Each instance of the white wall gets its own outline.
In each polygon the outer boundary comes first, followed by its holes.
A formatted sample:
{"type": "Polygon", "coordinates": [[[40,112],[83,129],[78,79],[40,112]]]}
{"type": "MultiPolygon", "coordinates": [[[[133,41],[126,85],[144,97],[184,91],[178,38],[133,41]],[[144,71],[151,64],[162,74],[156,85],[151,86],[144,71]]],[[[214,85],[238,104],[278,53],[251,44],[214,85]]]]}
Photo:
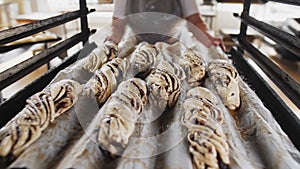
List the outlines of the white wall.
{"type": "MultiPolygon", "coordinates": [[[[218,30],[226,28],[231,29],[239,29],[240,25],[240,21],[232,15],[235,13],[241,14],[241,13],[243,10],[243,4],[239,3],[240,4],[228,3],[218,3],[216,7],[217,15],[214,22],[214,27],[213,27],[215,31],[220,31],[218,30]]],[[[262,4],[252,4],[251,6],[250,15],[253,16],[258,19],[263,19],[265,15],[265,9],[266,5],[262,4]]]]}
{"type": "MultiPolygon", "coordinates": [[[[47,12],[51,11],[55,12],[60,11],[70,11],[79,9],[79,0],[30,0],[32,1],[36,1],[37,5],[37,11],[42,12],[47,12]]],[[[86,0],[89,4],[89,2],[93,2],[96,0],[86,0]]]]}
{"type": "MultiPolygon", "coordinates": [[[[273,24],[279,24],[283,22],[287,17],[300,17],[299,11],[300,7],[296,7],[272,2],[269,2],[265,4],[251,4],[251,10],[250,14],[259,20],[263,20],[269,22],[273,24]]],[[[234,17],[233,18],[233,13],[241,13],[243,9],[243,3],[217,3],[215,9],[217,13],[216,17],[213,22],[213,30],[218,31],[224,28],[235,29],[239,29],[240,25],[240,21],[234,17]]],[[[54,0],[37,0],[37,5],[38,11],[68,11],[78,9],[78,0],[60,0],[62,1],[54,0]]],[[[111,15],[107,13],[103,14],[99,13],[94,13],[89,16],[90,18],[89,20],[92,26],[93,27],[97,27],[102,25],[100,24],[106,24],[110,22],[110,19],[108,19],[111,15]]],[[[99,0],[87,0],[87,2],[95,3],[99,0]]],[[[198,5],[202,4],[203,0],[196,0],[198,5]]],[[[27,9],[31,9],[31,7],[27,5],[25,8],[27,9]]],[[[23,0],[27,2],[31,0],[29,0],[23,0]]]]}
{"type": "MultiPolygon", "coordinates": [[[[269,23],[273,25],[279,25],[283,23],[287,18],[299,18],[300,16],[300,7],[296,6],[286,5],[279,3],[271,2],[269,2],[265,4],[252,4],[250,10],[250,15],[256,18],[256,19],[264,21],[269,23]]],[[[240,21],[234,17],[233,17],[232,13],[237,13],[241,14],[241,13],[243,9],[243,4],[225,3],[218,3],[216,8],[217,12],[217,14],[216,18],[214,22],[214,27],[213,27],[215,31],[219,31],[221,29],[226,28],[235,29],[239,29],[240,23],[240,21]]]]}

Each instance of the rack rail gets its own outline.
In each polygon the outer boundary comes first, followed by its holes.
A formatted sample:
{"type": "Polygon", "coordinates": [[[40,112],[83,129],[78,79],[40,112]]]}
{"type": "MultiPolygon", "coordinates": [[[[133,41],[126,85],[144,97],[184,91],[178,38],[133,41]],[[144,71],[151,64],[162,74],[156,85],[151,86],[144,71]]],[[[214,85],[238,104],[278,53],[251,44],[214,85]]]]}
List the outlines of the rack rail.
{"type": "MultiPolygon", "coordinates": [[[[299,56],[300,50],[300,40],[298,37],[288,33],[264,22],[260,21],[249,15],[249,11],[253,0],[244,0],[243,7],[243,11],[240,15],[234,12],[234,16],[238,18],[242,21],[239,34],[235,40],[237,42],[238,46],[232,48],[230,52],[233,61],[240,73],[244,75],[246,79],[245,79],[253,88],[269,110],[270,110],[275,118],[297,148],[300,149],[300,138],[298,137],[300,134],[300,120],[296,115],[279,96],[270,86],[262,76],[257,72],[254,69],[246,59],[244,55],[246,52],[248,57],[254,61],[264,72],[284,93],[299,109],[300,107],[300,85],[288,74],[271,61],[266,55],[261,52],[250,42],[246,38],[247,27],[250,27],[276,42],[280,46],[299,56]]],[[[300,1],[296,0],[270,0],[275,2],[293,5],[300,6],[300,1]]]]}
{"type": "MultiPolygon", "coordinates": [[[[43,20],[31,23],[5,30],[0,31],[0,45],[6,44],[11,42],[49,29],[66,23],[79,18],[81,26],[81,32],[51,47],[44,50],[38,54],[33,56],[29,59],[14,66],[0,73],[0,91],[38,68],[77,44],[81,42],[83,45],[90,46],[91,50],[97,46],[94,44],[89,44],[88,38],[90,34],[95,33],[95,30],[90,30],[88,26],[87,15],[96,10],[87,8],[87,4],[85,0],[78,0],[80,5],[79,10],[69,12],[43,20]]],[[[80,49],[78,52],[64,60],[61,64],[54,68],[49,70],[48,72],[18,92],[13,96],[0,104],[0,127],[4,126],[7,122],[17,114],[24,106],[27,98],[46,87],[59,71],[62,70],[76,61],[79,55],[87,52],[80,52],[80,49]]]]}

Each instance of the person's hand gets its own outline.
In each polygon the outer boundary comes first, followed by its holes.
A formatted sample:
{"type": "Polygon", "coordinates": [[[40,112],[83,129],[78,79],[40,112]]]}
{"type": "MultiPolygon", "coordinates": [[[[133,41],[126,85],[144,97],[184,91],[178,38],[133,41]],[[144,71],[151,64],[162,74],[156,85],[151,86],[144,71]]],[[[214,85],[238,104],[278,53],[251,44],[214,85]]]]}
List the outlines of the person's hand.
{"type": "Polygon", "coordinates": [[[221,38],[217,38],[213,36],[209,33],[210,31],[208,27],[201,17],[201,15],[200,13],[196,13],[185,18],[187,21],[188,25],[188,29],[193,33],[197,40],[198,40],[203,43],[202,44],[208,48],[209,48],[213,45],[214,46],[218,46],[224,51],[226,50],[221,38]]]}
{"type": "Polygon", "coordinates": [[[105,42],[107,42],[108,41],[117,45],[119,43],[119,39],[118,41],[117,39],[112,37],[113,36],[107,36],[104,41],[105,42]]]}
{"type": "Polygon", "coordinates": [[[226,48],[221,38],[213,37],[212,38],[211,36],[210,41],[213,46],[218,46],[224,51],[226,51],[226,48]]]}
{"type": "Polygon", "coordinates": [[[121,40],[123,36],[125,29],[126,21],[123,19],[118,18],[114,17],[112,19],[111,30],[111,32],[112,30],[111,35],[107,36],[104,41],[104,42],[109,41],[114,43],[114,44],[118,45],[118,44],[121,40]]]}

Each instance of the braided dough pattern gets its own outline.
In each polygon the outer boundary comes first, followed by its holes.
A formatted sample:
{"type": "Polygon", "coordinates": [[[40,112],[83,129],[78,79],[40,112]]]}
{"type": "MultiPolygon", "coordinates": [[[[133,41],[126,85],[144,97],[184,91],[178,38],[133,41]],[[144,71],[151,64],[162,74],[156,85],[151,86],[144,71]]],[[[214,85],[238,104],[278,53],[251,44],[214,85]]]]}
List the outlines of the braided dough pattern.
{"type": "Polygon", "coordinates": [[[136,121],[137,121],[139,116],[142,111],[145,104],[147,100],[147,92],[146,83],[142,80],[137,78],[133,78],[126,81],[122,82],[119,86],[117,90],[108,100],[104,110],[104,114],[100,121],[98,128],[99,128],[97,139],[98,144],[103,148],[113,154],[118,154],[123,152],[127,145],[130,137],[134,131],[136,121]]]}
{"type": "Polygon", "coordinates": [[[187,81],[191,87],[193,87],[200,86],[203,82],[205,76],[206,68],[206,64],[205,62],[200,55],[200,54],[195,51],[191,49],[188,49],[184,54],[184,56],[180,59],[179,60],[179,65],[184,69],[185,73],[187,76],[187,81]]]}
{"type": "Polygon", "coordinates": [[[166,106],[171,107],[173,107],[176,103],[180,94],[181,94],[181,84],[178,78],[174,75],[165,71],[157,69],[153,70],[152,71],[146,79],[147,86],[150,93],[150,101],[156,105],[159,110],[163,111],[166,107],[166,106]]]}
{"type": "Polygon", "coordinates": [[[119,58],[115,58],[102,66],[101,69],[96,71],[94,76],[87,83],[84,88],[84,93],[88,96],[92,96],[96,97],[97,102],[99,105],[104,103],[108,98],[111,94],[111,93],[115,91],[119,83],[126,75],[129,65],[127,61],[123,59],[119,58]]]}
{"type": "Polygon", "coordinates": [[[117,57],[118,53],[119,50],[117,45],[109,41],[106,41],[106,42],[102,44],[97,48],[92,51],[87,57],[87,58],[83,64],[83,69],[89,71],[93,73],[97,70],[101,68],[103,64],[117,57]]]}
{"type": "Polygon", "coordinates": [[[187,99],[183,102],[184,112],[182,120],[184,125],[190,129],[188,133],[187,137],[189,144],[189,150],[192,155],[193,165],[195,169],[216,168],[225,168],[229,166],[229,147],[226,141],[226,137],[220,125],[219,125],[223,120],[222,114],[216,106],[217,100],[213,93],[212,93],[207,89],[200,87],[196,87],[187,92],[187,99]]]}
{"type": "Polygon", "coordinates": [[[35,94],[26,100],[27,104],[23,110],[10,122],[0,131],[0,156],[4,157],[10,154],[14,156],[18,156],[22,152],[35,141],[39,138],[42,133],[48,126],[51,123],[59,116],[67,111],[72,108],[77,101],[78,95],[81,91],[81,87],[79,83],[71,80],[63,80],[58,82],[51,85],[43,91],[35,94]]]}
{"type": "Polygon", "coordinates": [[[169,72],[173,74],[177,77],[178,77],[179,80],[182,81],[186,79],[185,70],[184,72],[183,68],[176,64],[172,62],[168,61],[164,61],[160,62],[157,66],[157,69],[163,70],[169,72]]]}
{"type": "Polygon", "coordinates": [[[240,94],[238,80],[239,75],[238,74],[237,70],[231,64],[224,60],[218,59],[211,61],[208,66],[208,71],[209,77],[212,81],[216,88],[218,93],[220,96],[225,106],[229,109],[233,110],[237,109],[240,105],[240,94]]]}
{"type": "Polygon", "coordinates": [[[133,66],[133,72],[136,73],[142,72],[143,73],[148,71],[152,67],[156,65],[160,62],[161,58],[159,56],[159,52],[157,48],[153,45],[146,43],[140,43],[136,50],[133,53],[130,60],[130,64],[131,62],[133,66]]]}

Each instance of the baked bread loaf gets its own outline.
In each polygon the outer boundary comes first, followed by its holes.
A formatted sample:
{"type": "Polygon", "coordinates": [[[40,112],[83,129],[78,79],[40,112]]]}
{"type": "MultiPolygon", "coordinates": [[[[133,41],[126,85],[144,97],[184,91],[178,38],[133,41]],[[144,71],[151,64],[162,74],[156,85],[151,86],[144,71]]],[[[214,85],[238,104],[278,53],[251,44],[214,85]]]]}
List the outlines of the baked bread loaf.
{"type": "Polygon", "coordinates": [[[147,98],[146,94],[147,92],[146,83],[142,80],[137,78],[133,78],[123,82],[120,84],[116,92],[110,97],[105,105],[102,118],[99,121],[99,131],[97,135],[97,142],[103,149],[108,151],[112,154],[121,154],[127,146],[130,137],[134,131],[135,127],[135,123],[137,122],[139,116],[142,111],[147,98]]]}
{"type": "Polygon", "coordinates": [[[150,95],[149,100],[161,111],[162,111],[167,107],[173,107],[176,103],[180,94],[181,94],[181,84],[179,80],[175,75],[162,70],[156,69],[155,69],[145,78],[150,95]]]}
{"type": "Polygon", "coordinates": [[[237,71],[232,64],[224,60],[218,59],[211,61],[208,66],[208,73],[209,77],[215,86],[219,95],[221,98],[224,104],[228,109],[233,110],[237,109],[240,105],[240,93],[238,81],[239,75],[237,71]]]}
{"type": "Polygon", "coordinates": [[[172,62],[163,60],[164,61],[162,61],[157,65],[157,69],[164,70],[173,74],[181,81],[185,80],[186,78],[185,72],[184,72],[183,68],[176,64],[172,62]]]}
{"type": "Polygon", "coordinates": [[[47,127],[51,123],[59,116],[67,111],[77,102],[78,96],[82,89],[80,84],[74,81],[70,80],[62,80],[47,87],[44,91],[37,93],[29,98],[25,107],[21,112],[4,127],[0,130],[0,156],[3,157],[10,155],[17,156],[21,153],[30,145],[39,138],[42,133],[47,127]]]}
{"type": "Polygon", "coordinates": [[[94,75],[87,83],[84,87],[84,95],[92,97],[95,97],[98,104],[100,105],[104,103],[108,98],[111,94],[113,92],[116,90],[118,84],[123,80],[126,75],[127,71],[129,67],[128,63],[126,60],[119,58],[114,58],[114,59],[108,62],[101,67],[101,69],[97,70],[94,75]]]}
{"type": "Polygon", "coordinates": [[[106,41],[95,49],[88,55],[86,59],[79,63],[82,64],[82,68],[93,73],[97,70],[101,68],[103,64],[117,57],[119,49],[117,45],[110,41],[106,41]]]}
{"type": "Polygon", "coordinates": [[[150,69],[151,68],[155,67],[160,61],[161,59],[162,58],[158,56],[159,52],[155,46],[147,43],[145,42],[141,43],[140,43],[136,49],[132,54],[130,58],[130,62],[132,65],[133,70],[132,70],[134,75],[140,73],[148,73],[150,69]]]}
{"type": "Polygon", "coordinates": [[[220,125],[223,119],[222,114],[216,106],[217,100],[213,93],[206,89],[201,87],[197,87],[187,92],[187,99],[183,102],[184,111],[182,119],[182,123],[189,129],[187,136],[188,141],[189,145],[189,150],[192,156],[192,160],[194,169],[217,168],[228,168],[230,163],[229,158],[229,147],[226,141],[226,137],[220,125]]]}
{"type": "Polygon", "coordinates": [[[188,49],[184,54],[184,56],[178,61],[179,65],[183,68],[187,77],[187,81],[190,86],[193,87],[200,86],[203,82],[206,72],[206,65],[205,61],[201,58],[200,54],[195,51],[192,49],[188,49]]]}

